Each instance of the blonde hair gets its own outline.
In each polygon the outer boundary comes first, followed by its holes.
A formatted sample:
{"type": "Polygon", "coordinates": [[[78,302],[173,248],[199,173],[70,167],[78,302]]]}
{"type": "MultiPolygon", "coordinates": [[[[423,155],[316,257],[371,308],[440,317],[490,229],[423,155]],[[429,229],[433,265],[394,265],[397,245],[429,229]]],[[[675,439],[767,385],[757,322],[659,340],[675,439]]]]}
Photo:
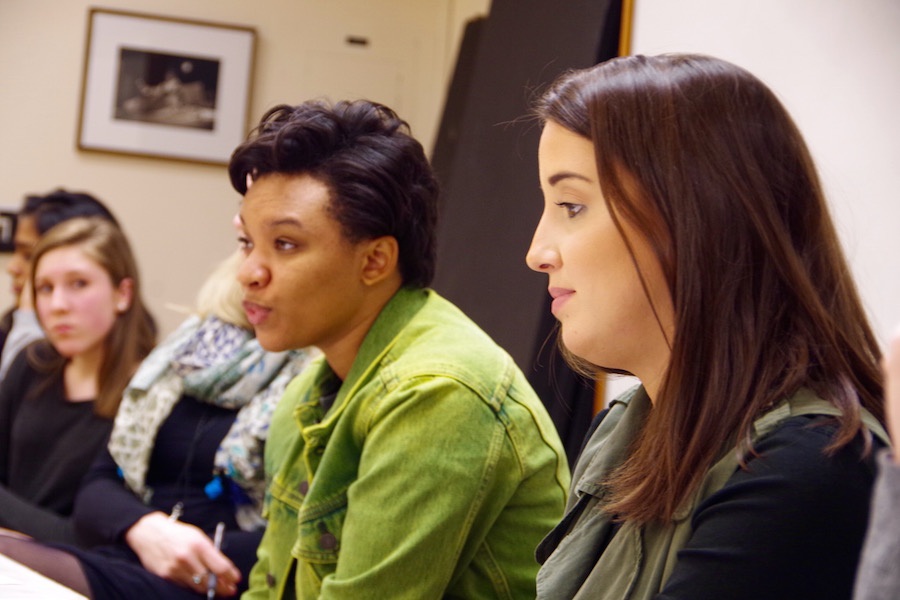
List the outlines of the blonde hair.
{"type": "Polygon", "coordinates": [[[252,326],[248,320],[242,306],[243,291],[237,279],[237,272],[242,260],[241,251],[235,251],[232,255],[219,263],[207,278],[199,290],[196,300],[196,309],[201,318],[212,315],[226,322],[248,330],[252,330],[252,326]]]}

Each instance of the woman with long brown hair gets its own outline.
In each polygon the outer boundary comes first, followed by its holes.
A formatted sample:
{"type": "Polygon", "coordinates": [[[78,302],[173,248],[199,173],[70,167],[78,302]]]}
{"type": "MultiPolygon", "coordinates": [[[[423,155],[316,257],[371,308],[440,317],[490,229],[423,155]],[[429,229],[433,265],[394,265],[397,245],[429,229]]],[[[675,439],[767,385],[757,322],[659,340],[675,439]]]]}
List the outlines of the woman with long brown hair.
{"type": "Polygon", "coordinates": [[[77,539],[70,518],[78,485],[108,437],[126,385],[142,359],[149,353],[155,342],[155,323],[142,301],[137,266],[124,233],[114,222],[102,217],[74,218],[51,228],[37,243],[32,260],[31,284],[37,317],[47,338],[29,345],[14,361],[0,388],[0,526],[46,541],[72,542],[77,539]]]}
{"type": "Polygon", "coordinates": [[[566,518],[540,545],[539,598],[786,598],[849,598],[867,516],[873,473],[873,449],[884,444],[880,354],[841,250],[810,154],[795,124],[772,92],[757,78],[735,65],[703,55],[628,56],[562,76],[542,98],[536,110],[544,125],[539,150],[540,180],[546,204],[526,260],[532,269],[547,274],[562,346],[574,365],[588,372],[608,371],[634,374],[642,384],[614,401],[594,424],[575,469],[566,518]]]}

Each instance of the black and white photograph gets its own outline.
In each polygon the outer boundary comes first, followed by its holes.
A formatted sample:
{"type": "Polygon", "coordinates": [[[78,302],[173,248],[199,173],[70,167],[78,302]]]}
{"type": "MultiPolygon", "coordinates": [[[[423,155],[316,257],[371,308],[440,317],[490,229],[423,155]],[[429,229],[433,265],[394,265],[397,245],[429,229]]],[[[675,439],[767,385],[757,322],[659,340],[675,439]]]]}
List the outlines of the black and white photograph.
{"type": "Polygon", "coordinates": [[[78,149],[120,153],[225,165],[233,148],[245,138],[257,32],[251,27],[189,20],[95,8],[90,10],[78,137],[78,149]]]}
{"type": "Polygon", "coordinates": [[[216,107],[216,97],[220,62],[216,60],[122,48],[120,57],[115,119],[139,121],[167,126],[188,127],[211,130],[215,127],[216,107]]]}

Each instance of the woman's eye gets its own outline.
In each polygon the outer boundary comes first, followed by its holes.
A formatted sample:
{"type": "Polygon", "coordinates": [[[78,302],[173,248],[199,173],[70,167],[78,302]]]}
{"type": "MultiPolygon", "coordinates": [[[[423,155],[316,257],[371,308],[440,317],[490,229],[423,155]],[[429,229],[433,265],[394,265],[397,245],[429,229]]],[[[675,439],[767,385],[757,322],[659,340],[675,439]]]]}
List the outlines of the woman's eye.
{"type": "Polygon", "coordinates": [[[556,205],[563,208],[566,212],[566,216],[569,218],[573,218],[579,214],[583,210],[584,206],[580,204],[576,204],[567,202],[560,202],[556,205]]]}
{"type": "Polygon", "coordinates": [[[275,239],[275,245],[276,249],[282,251],[295,249],[297,247],[295,243],[284,239],[275,239]]]}
{"type": "Polygon", "coordinates": [[[35,286],[35,294],[48,294],[52,292],[52,286],[48,284],[39,284],[35,286]]]}
{"type": "Polygon", "coordinates": [[[238,239],[238,246],[241,251],[245,253],[249,252],[253,248],[252,242],[248,238],[244,236],[240,236],[238,239]]]}
{"type": "Polygon", "coordinates": [[[88,284],[87,280],[83,279],[76,279],[71,282],[70,285],[73,289],[80,289],[86,287],[88,284]]]}

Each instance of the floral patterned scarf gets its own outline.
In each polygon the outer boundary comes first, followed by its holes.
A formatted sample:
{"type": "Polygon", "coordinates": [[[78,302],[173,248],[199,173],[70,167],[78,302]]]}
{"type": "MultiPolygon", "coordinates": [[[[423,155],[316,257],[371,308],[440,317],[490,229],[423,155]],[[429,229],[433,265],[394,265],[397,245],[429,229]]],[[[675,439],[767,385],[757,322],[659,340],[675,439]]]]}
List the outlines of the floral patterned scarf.
{"type": "Polygon", "coordinates": [[[265,489],[262,453],[272,413],[286,386],[319,352],[314,350],[298,350],[276,353],[264,351],[250,332],[214,317],[191,317],[151,353],[142,363],[126,389],[115,420],[109,444],[109,451],[120,468],[127,486],[147,503],[153,492],[144,482],[157,431],[184,394],[218,406],[239,411],[234,423],[222,441],[215,457],[213,475],[223,475],[243,489],[252,502],[250,506],[238,505],[238,523],[249,529],[259,525],[259,513],[265,489]]]}

